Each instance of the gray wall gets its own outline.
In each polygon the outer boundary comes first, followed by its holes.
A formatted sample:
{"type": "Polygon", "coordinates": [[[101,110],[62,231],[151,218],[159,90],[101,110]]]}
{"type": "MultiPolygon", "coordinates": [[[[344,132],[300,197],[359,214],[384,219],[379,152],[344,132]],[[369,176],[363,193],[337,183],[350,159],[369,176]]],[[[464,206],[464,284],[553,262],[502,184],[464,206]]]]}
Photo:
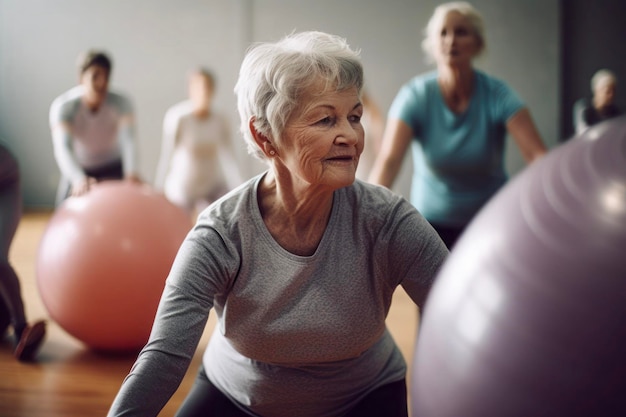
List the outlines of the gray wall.
{"type": "MultiPolygon", "coordinates": [[[[146,180],[152,181],[159,155],[162,119],[166,108],[185,97],[185,71],[196,64],[204,64],[214,69],[219,80],[215,106],[230,116],[238,140],[238,123],[233,88],[244,51],[251,42],[274,40],[294,30],[314,29],[332,32],[346,37],[351,45],[362,50],[368,88],[385,112],[399,87],[413,75],[431,69],[424,61],[420,46],[422,30],[438,1],[432,0],[241,0],[228,1],[216,0],[1,0],[0,5],[0,138],[18,156],[22,169],[25,206],[33,208],[52,206],[59,173],[53,157],[47,118],[49,106],[54,97],[77,83],[75,60],[80,52],[93,46],[111,52],[114,62],[111,86],[132,96],[136,107],[141,171],[146,180]]],[[[558,142],[560,106],[559,60],[560,56],[559,23],[560,9],[558,0],[476,0],[472,3],[484,14],[487,28],[488,54],[477,64],[480,68],[506,80],[526,101],[546,142],[552,147],[558,142]]],[[[246,155],[242,144],[239,149],[240,163],[249,177],[264,168],[246,155]]],[[[524,166],[515,146],[508,146],[507,165],[512,176],[524,166]]],[[[408,196],[408,176],[412,163],[408,154],[395,190],[408,196]]]]}

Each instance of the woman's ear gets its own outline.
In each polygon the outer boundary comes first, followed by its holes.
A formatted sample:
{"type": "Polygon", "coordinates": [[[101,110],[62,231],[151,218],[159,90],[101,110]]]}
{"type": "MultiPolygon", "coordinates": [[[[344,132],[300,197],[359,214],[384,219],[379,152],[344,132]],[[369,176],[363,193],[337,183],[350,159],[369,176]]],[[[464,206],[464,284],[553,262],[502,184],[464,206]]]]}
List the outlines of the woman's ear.
{"type": "Polygon", "coordinates": [[[255,125],[256,117],[252,116],[249,121],[249,128],[252,135],[257,145],[265,154],[269,158],[276,156],[277,153],[270,139],[264,134],[257,129],[255,125]]]}

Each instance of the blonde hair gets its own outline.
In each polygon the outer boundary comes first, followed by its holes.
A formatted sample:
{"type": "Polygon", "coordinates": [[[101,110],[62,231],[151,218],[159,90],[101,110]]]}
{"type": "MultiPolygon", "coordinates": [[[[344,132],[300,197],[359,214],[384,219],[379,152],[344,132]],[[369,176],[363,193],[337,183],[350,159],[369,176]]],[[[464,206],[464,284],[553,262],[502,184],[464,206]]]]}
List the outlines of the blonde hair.
{"type": "Polygon", "coordinates": [[[479,55],[486,49],[485,31],[483,19],[481,15],[470,3],[462,1],[444,3],[436,7],[424,31],[424,38],[422,42],[422,48],[425,53],[429,61],[434,62],[436,47],[440,34],[443,21],[448,14],[452,12],[457,12],[467,19],[473,29],[473,33],[479,43],[479,55]]]}

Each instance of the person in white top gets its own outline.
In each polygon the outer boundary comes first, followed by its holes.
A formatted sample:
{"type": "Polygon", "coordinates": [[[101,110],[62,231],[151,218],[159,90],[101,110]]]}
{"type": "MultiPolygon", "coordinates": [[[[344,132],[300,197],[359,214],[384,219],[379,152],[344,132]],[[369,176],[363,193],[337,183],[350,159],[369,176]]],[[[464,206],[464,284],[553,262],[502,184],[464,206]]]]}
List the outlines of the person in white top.
{"type": "Polygon", "coordinates": [[[49,119],[52,134],[55,159],[61,172],[61,179],[56,199],[57,205],[70,195],[78,196],[86,193],[95,182],[107,179],[126,179],[136,182],[141,181],[137,171],[134,114],[132,103],[126,96],[109,90],[109,83],[112,67],[112,62],[108,55],[101,51],[89,50],[79,58],[79,85],[70,89],[56,98],[51,105],[49,119]]]}
{"type": "Polygon", "coordinates": [[[155,188],[164,192],[168,200],[184,209],[191,215],[197,214],[228,191],[243,182],[232,145],[230,128],[226,118],[212,109],[215,86],[215,79],[211,72],[204,68],[195,68],[188,76],[188,99],[169,108],[164,117],[162,149],[155,180],[155,188]]]}

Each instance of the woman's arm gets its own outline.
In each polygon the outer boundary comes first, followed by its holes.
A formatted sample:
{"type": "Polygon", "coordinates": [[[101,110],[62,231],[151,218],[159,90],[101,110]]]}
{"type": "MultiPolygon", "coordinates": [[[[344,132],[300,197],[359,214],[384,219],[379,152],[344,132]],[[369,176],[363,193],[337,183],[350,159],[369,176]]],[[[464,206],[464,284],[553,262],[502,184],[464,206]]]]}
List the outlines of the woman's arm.
{"type": "Polygon", "coordinates": [[[163,127],[161,148],[161,152],[155,177],[154,186],[156,190],[162,191],[169,171],[171,159],[176,147],[180,118],[174,106],[166,112],[163,123],[163,127]]]}
{"type": "Polygon", "coordinates": [[[131,113],[123,116],[120,120],[118,130],[118,137],[120,145],[123,170],[124,172],[124,178],[132,181],[141,182],[138,172],[137,143],[135,135],[135,123],[133,114],[131,113]]]}
{"type": "Polygon", "coordinates": [[[384,134],[380,153],[377,157],[368,180],[368,182],[382,185],[388,188],[391,188],[400,170],[405,154],[413,136],[412,129],[403,121],[399,119],[388,119],[384,134]]]}
{"type": "Polygon", "coordinates": [[[547,149],[533,121],[528,109],[524,108],[517,112],[507,121],[506,126],[508,132],[514,139],[521,152],[524,159],[528,164],[547,153],[547,149]]]}

